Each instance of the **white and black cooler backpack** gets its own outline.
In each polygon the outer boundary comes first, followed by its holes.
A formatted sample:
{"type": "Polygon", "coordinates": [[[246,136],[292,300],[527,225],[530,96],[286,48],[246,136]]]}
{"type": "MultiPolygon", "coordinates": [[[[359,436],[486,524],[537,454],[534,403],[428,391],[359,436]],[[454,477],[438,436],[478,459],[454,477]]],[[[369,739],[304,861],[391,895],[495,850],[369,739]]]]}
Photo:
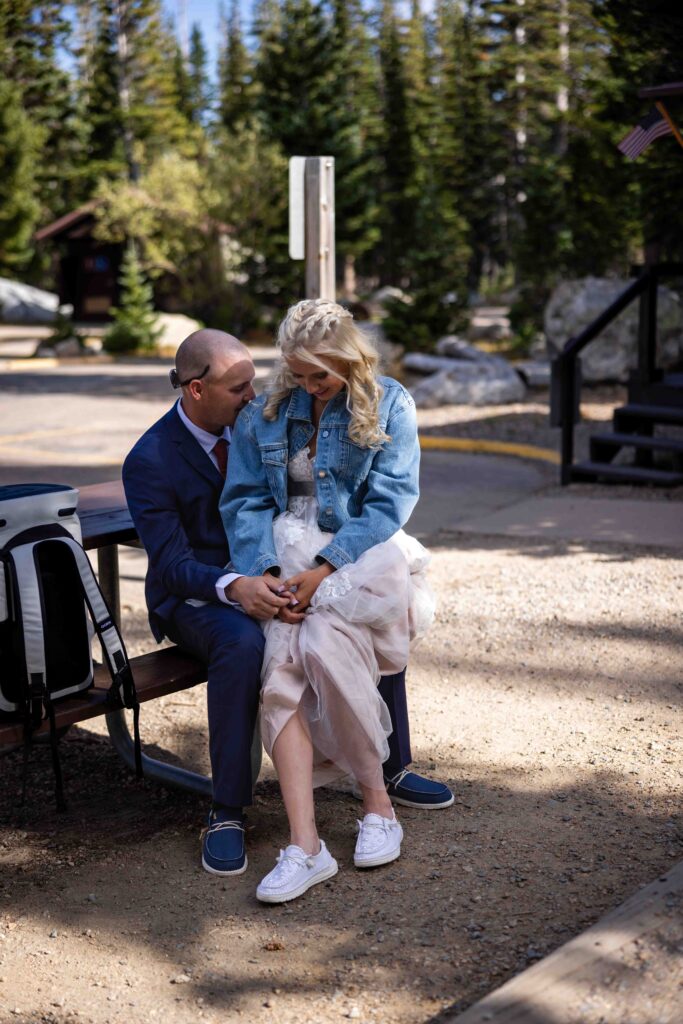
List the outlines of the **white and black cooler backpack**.
{"type": "Polygon", "coordinates": [[[142,775],[138,723],[139,708],[133,678],[122,638],[107,606],[82,543],[81,527],[77,514],[78,490],[67,486],[48,484],[0,486],[0,711],[24,720],[25,751],[24,788],[27,757],[32,733],[44,718],[49,719],[58,809],[64,810],[63,788],[57,746],[54,703],[93,687],[94,676],[91,643],[94,628],[113,681],[106,700],[112,709],[125,707],[134,709],[137,774],[142,775]]]}

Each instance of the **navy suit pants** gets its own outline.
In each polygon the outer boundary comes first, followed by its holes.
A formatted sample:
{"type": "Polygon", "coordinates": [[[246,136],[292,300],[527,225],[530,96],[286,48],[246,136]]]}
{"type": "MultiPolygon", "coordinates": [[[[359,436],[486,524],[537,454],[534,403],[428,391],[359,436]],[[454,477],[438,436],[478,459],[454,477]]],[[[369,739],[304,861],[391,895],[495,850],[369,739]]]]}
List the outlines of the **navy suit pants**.
{"type": "MultiPolygon", "coordinates": [[[[253,781],[251,775],[250,749],[259,706],[264,639],[261,629],[253,619],[232,606],[211,604],[197,608],[185,603],[178,606],[171,620],[166,622],[164,632],[173,641],[207,665],[207,700],[210,754],[214,803],[236,807],[252,804],[253,781]]],[[[389,708],[393,729],[388,741],[390,754],[384,766],[385,774],[390,778],[410,763],[411,757],[404,671],[381,679],[378,690],[389,708]]]]}
{"type": "Polygon", "coordinates": [[[184,603],[177,608],[171,621],[165,622],[165,632],[168,637],[207,665],[207,700],[210,755],[214,802],[225,806],[241,807],[252,804],[253,781],[251,775],[250,749],[259,706],[262,661],[265,641],[262,630],[256,622],[240,610],[228,605],[209,604],[198,608],[184,603]]]}

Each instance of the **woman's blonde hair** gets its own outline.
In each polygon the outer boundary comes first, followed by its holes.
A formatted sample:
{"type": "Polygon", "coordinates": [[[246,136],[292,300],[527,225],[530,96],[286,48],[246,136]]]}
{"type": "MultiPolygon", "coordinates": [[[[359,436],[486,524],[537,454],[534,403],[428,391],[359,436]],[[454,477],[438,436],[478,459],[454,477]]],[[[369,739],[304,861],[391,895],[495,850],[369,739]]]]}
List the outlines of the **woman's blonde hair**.
{"type": "Polygon", "coordinates": [[[289,309],[278,330],[277,343],[280,348],[282,356],[267,390],[267,399],[263,412],[264,418],[272,421],[277,418],[279,406],[297,385],[285,361],[289,358],[297,358],[324,369],[345,383],[347,393],[346,406],[350,414],[349,435],[354,442],[366,447],[378,447],[391,438],[380,428],[378,410],[382,390],[376,376],[379,355],[356,327],[351,313],[340,305],[325,299],[302,300],[289,309]],[[346,374],[338,373],[323,361],[324,357],[333,358],[346,364],[346,374]]]}

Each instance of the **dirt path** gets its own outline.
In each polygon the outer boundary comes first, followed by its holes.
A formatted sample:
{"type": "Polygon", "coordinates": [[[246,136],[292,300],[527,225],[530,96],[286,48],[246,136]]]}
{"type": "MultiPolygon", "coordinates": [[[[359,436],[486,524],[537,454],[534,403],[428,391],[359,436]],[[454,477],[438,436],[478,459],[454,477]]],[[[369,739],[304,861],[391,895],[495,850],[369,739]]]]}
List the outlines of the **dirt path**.
{"type": "MultiPolygon", "coordinates": [[[[70,814],[55,815],[48,751],[36,751],[31,772],[29,808],[23,818],[14,810],[22,772],[18,755],[3,758],[1,779],[0,1022],[246,1021],[326,1024],[344,1018],[393,1024],[443,1019],[570,938],[683,856],[681,796],[682,562],[654,551],[451,536],[434,543],[433,581],[440,598],[438,625],[412,659],[409,681],[415,760],[421,769],[452,781],[458,795],[454,809],[436,812],[400,811],[406,834],[402,859],[394,865],[363,876],[352,869],[353,825],[359,807],[349,795],[328,790],[319,793],[321,833],[341,863],[339,876],[286,907],[262,908],[253,890],[285,839],[285,820],[271,768],[264,769],[250,816],[248,873],[229,883],[209,876],[199,866],[198,830],[204,811],[201,802],[132,780],[99,732],[74,728],[62,745],[70,814]]],[[[143,732],[152,746],[206,769],[204,692],[199,687],[143,708],[143,732]]],[[[123,624],[136,652],[150,645],[134,587],[123,624]]]]}

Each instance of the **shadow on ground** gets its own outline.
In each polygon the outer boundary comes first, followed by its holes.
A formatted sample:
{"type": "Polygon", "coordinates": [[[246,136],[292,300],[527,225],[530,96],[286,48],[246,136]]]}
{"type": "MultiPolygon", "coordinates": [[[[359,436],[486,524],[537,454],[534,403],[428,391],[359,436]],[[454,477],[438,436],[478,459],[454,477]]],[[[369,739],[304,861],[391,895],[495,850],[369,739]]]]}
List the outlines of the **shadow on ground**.
{"type": "MultiPolygon", "coordinates": [[[[4,757],[0,779],[3,871],[0,894],[4,918],[38,921],[44,908],[51,908],[44,934],[62,931],[108,946],[113,942],[167,956],[169,972],[183,970],[189,979],[187,993],[217,1009],[238,1006],[250,993],[289,992],[317,994],[349,982],[407,988],[450,1002],[449,1012],[462,1009],[593,922],[682,856],[682,822],[654,803],[649,810],[634,804],[618,774],[598,771],[586,781],[548,792],[526,780],[523,791],[515,778],[471,779],[455,759],[442,765],[457,785],[458,799],[454,810],[430,815],[402,808],[406,839],[401,862],[363,876],[352,869],[353,825],[359,806],[340,791],[324,790],[318,796],[321,832],[340,861],[340,874],[315,893],[284,907],[262,908],[253,897],[256,880],[271,866],[278,838],[285,836],[285,819],[276,782],[259,782],[249,827],[250,872],[233,880],[211,878],[198,867],[198,827],[206,808],[200,800],[135,781],[119,762],[106,740],[75,728],[61,745],[70,812],[62,817],[54,812],[49,750],[36,747],[32,757],[28,804],[22,812],[14,808],[21,781],[21,757],[17,752],[4,757]],[[286,951],[307,949],[308,971],[294,972],[286,951]],[[502,898],[489,899],[494,881],[502,898]]],[[[189,731],[183,736],[183,756],[200,756],[206,742],[202,730],[189,731]]]]}

